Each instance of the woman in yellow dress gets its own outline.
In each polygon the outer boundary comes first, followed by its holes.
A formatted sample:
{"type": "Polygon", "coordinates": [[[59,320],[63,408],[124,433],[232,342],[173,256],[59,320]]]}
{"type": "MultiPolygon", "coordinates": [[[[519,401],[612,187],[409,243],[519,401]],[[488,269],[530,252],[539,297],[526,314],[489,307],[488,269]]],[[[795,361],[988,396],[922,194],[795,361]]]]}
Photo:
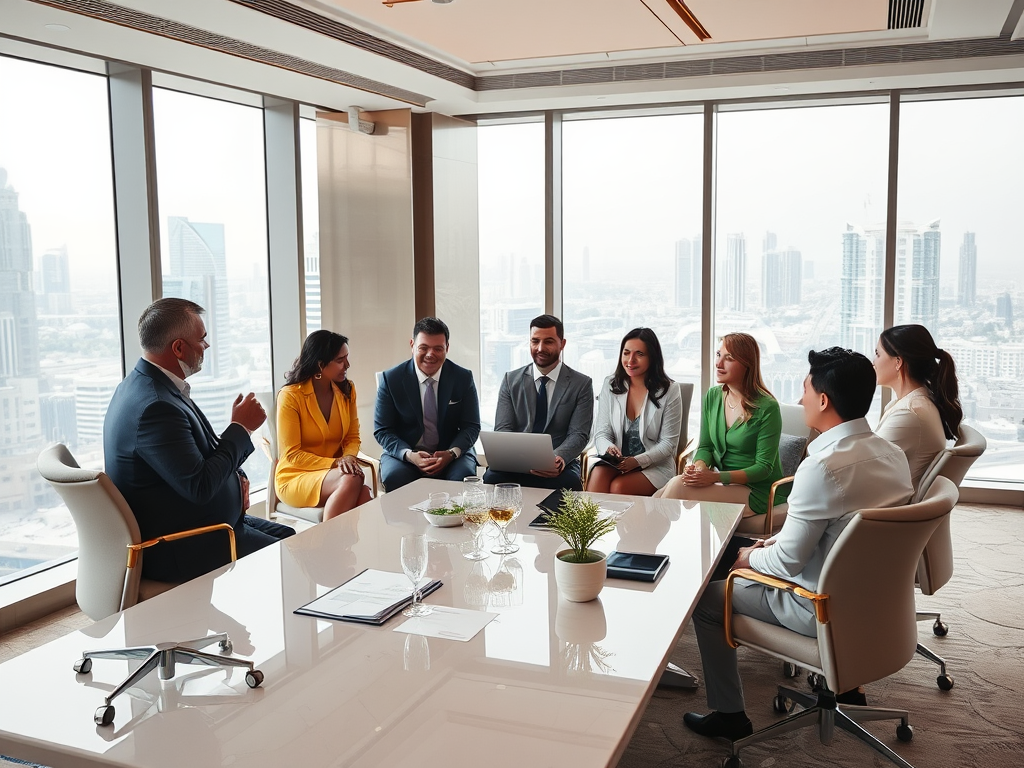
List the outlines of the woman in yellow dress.
{"type": "Polygon", "coordinates": [[[279,393],[277,403],[277,420],[279,455],[275,481],[278,498],[291,507],[324,507],[324,520],[330,519],[370,500],[370,492],[363,482],[363,471],[356,458],[361,445],[357,412],[355,387],[346,375],[350,365],[347,337],[325,330],[310,333],[305,341],[299,356],[286,376],[286,384],[279,393]]]}

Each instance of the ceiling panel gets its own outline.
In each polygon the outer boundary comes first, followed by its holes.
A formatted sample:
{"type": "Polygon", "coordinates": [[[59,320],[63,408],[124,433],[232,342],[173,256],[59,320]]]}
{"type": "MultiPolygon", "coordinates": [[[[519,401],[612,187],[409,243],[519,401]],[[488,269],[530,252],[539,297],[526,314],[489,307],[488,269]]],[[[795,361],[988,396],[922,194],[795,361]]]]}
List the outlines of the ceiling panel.
{"type": "MultiPolygon", "coordinates": [[[[887,30],[888,0],[781,0],[686,0],[686,4],[713,37],[705,43],[718,43],[789,38],[887,30]]],[[[654,0],[666,6],[665,0],[654,0]]]]}

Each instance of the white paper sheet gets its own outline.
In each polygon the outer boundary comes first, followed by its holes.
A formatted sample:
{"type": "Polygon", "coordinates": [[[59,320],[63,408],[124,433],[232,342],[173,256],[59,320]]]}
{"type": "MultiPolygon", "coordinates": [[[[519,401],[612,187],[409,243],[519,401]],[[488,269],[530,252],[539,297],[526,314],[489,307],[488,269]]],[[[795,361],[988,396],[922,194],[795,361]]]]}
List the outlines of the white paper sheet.
{"type": "Polygon", "coordinates": [[[413,511],[426,512],[429,508],[429,498],[423,501],[409,507],[409,509],[413,511]]]}
{"type": "Polygon", "coordinates": [[[433,606],[433,611],[426,616],[410,618],[393,631],[464,642],[473,638],[481,629],[499,615],[494,613],[443,606],[433,606]]]}

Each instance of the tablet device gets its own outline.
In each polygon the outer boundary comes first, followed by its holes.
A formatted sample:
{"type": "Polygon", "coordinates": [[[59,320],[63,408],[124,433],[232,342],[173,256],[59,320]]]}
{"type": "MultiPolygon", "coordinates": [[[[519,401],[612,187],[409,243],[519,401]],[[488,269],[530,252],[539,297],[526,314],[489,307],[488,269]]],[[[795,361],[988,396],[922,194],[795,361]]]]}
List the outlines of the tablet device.
{"type": "Polygon", "coordinates": [[[496,432],[481,431],[480,437],[488,468],[501,472],[528,473],[532,470],[554,470],[556,466],[551,436],[545,433],[496,432]]]}
{"type": "Polygon", "coordinates": [[[669,561],[669,555],[655,554],[633,553],[613,551],[607,558],[607,577],[653,582],[660,576],[669,561]]]}

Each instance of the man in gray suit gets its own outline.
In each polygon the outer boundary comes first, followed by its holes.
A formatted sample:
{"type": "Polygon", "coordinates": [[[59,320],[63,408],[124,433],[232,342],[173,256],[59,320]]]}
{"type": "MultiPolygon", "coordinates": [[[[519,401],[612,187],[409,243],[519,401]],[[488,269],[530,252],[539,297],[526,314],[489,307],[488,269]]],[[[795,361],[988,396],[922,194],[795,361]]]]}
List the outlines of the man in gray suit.
{"type": "Polygon", "coordinates": [[[505,472],[488,469],[484,476],[485,484],[511,482],[531,487],[582,490],[579,456],[589,442],[593,420],[594,398],[592,380],[561,362],[561,354],[565,344],[563,323],[552,315],[541,315],[530,322],[530,352],[534,363],[505,374],[501,384],[495,418],[495,431],[545,433],[551,435],[557,467],[553,470],[533,470],[528,474],[505,472]]]}
{"type": "MultiPolygon", "coordinates": [[[[877,383],[871,362],[859,353],[837,348],[809,353],[810,372],[805,380],[802,401],[806,423],[821,434],[807,446],[808,455],[795,473],[786,521],[777,536],[740,550],[733,568],[745,568],[792,581],[816,593],[822,566],[833,544],[858,510],[904,505],[913,493],[908,462],[901,449],[873,433],[865,418],[877,383]]],[[[710,582],[694,612],[694,624],[703,664],[708,704],[713,711],[706,715],[686,713],[683,723],[700,735],[736,740],[752,733],[752,725],[746,715],[735,650],[727,644],[724,632],[724,580],[710,582]]],[[[738,578],[733,590],[733,612],[788,628],[809,637],[816,637],[816,625],[812,604],[787,592],[738,578]]],[[[837,695],[838,703],[865,704],[864,692],[854,690],[837,695]]]]}

